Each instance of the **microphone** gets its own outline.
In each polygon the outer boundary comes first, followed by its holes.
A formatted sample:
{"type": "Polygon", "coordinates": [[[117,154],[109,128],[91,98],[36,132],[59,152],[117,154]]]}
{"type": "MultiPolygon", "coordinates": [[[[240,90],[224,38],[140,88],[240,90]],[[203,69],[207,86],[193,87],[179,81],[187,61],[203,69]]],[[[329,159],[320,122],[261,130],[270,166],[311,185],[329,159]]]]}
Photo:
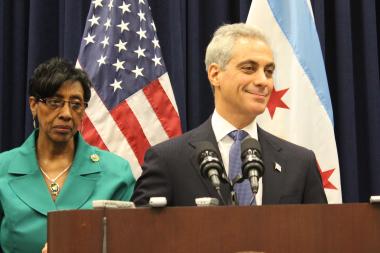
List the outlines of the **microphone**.
{"type": "Polygon", "coordinates": [[[216,150],[212,143],[205,141],[197,142],[196,153],[202,177],[209,179],[214,187],[219,193],[220,189],[220,183],[221,185],[220,176],[223,174],[224,170],[223,164],[219,158],[216,150]]]}
{"type": "Polygon", "coordinates": [[[248,138],[242,142],[241,147],[242,171],[243,178],[248,179],[250,183],[251,189],[254,195],[258,192],[259,184],[259,178],[263,176],[264,172],[264,165],[261,156],[261,149],[260,145],[258,141],[252,138],[248,138]]]}

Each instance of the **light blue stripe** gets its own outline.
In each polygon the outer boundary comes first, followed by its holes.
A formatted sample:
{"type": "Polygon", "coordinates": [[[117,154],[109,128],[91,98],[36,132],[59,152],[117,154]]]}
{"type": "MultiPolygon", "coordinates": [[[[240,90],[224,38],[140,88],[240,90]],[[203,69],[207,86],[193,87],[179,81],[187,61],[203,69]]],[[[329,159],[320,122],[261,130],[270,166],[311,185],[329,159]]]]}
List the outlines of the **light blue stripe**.
{"type": "Polygon", "coordinates": [[[269,5],[275,18],[291,45],[300,64],[311,81],[314,88],[333,125],[333,113],[328,85],[321,49],[315,24],[305,0],[268,0],[269,5]]]}

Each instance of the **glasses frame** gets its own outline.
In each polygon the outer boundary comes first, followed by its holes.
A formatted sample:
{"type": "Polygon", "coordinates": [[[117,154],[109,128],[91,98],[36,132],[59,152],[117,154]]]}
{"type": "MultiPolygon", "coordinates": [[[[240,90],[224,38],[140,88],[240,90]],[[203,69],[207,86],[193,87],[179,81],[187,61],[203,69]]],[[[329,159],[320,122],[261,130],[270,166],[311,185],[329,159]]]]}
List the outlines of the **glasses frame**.
{"type": "Polygon", "coordinates": [[[52,110],[56,110],[64,107],[64,106],[67,102],[69,105],[70,110],[71,110],[77,113],[83,113],[88,106],[88,103],[83,101],[77,101],[67,100],[57,97],[48,97],[46,98],[37,98],[37,101],[46,104],[47,107],[52,110]],[[62,104],[58,106],[53,105],[48,101],[52,99],[56,99],[54,100],[62,101],[62,104]],[[80,104],[82,108],[78,109],[73,108],[74,104],[80,104]]]}

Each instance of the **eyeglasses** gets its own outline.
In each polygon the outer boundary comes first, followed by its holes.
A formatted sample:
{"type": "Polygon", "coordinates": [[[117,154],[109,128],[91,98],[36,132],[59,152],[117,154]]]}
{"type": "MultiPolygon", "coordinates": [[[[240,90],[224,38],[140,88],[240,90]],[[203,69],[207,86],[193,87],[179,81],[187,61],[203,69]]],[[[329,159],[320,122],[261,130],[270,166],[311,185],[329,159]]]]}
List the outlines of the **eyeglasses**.
{"type": "Polygon", "coordinates": [[[61,98],[57,97],[50,97],[46,98],[39,98],[38,101],[41,102],[45,103],[49,108],[53,110],[64,107],[65,103],[67,102],[69,105],[71,110],[77,113],[82,113],[88,105],[88,103],[82,101],[77,99],[69,100],[65,100],[61,98]]]}

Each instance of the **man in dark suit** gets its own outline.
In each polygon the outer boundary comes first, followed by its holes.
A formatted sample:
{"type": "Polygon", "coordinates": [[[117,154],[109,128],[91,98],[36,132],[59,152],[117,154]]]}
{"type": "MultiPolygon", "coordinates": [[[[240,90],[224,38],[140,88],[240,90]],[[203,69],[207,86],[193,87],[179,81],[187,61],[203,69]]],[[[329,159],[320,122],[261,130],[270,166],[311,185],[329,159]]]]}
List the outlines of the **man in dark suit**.
{"type": "Polygon", "coordinates": [[[327,203],[314,153],[302,147],[290,143],[272,135],[256,125],[256,116],[264,112],[273,88],[273,74],[275,67],[272,51],[263,35],[255,28],[246,24],[233,24],[220,27],[215,33],[207,48],[205,60],[208,77],[214,93],[215,105],[215,110],[211,117],[199,127],[178,137],[152,147],[146,152],[142,176],[138,179],[132,199],[138,205],[144,205],[148,203],[150,197],[162,196],[167,198],[168,206],[188,206],[195,205],[195,198],[204,197],[211,197],[218,198],[222,203],[231,204],[231,189],[228,183],[221,183],[221,198],[208,179],[203,178],[200,172],[196,150],[197,143],[201,141],[209,141],[217,148],[217,152],[224,164],[226,176],[229,172],[229,152],[234,142],[229,133],[242,130],[247,136],[258,140],[261,146],[263,163],[265,168],[265,173],[259,183],[259,191],[255,198],[255,204],[308,203],[327,203]]]}

